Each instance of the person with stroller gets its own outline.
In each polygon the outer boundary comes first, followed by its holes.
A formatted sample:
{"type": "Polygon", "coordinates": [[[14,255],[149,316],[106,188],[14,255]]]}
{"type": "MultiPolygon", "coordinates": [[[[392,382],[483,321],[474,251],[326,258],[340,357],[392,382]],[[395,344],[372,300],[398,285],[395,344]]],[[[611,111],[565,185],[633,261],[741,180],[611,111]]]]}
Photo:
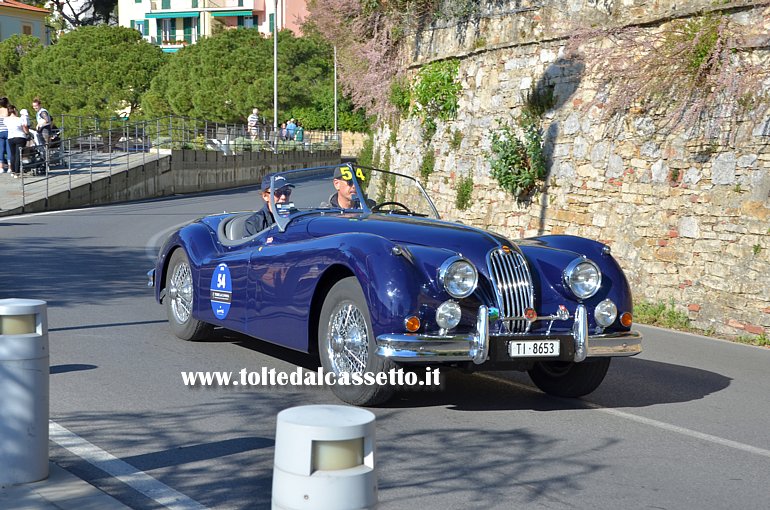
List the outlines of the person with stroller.
{"type": "Polygon", "coordinates": [[[33,107],[36,111],[36,122],[37,120],[36,130],[43,141],[38,144],[48,144],[52,134],[53,124],[53,120],[50,114],[46,109],[42,107],[40,98],[34,98],[32,103],[33,107]]]}
{"type": "Polygon", "coordinates": [[[7,105],[9,116],[5,118],[5,125],[7,129],[8,143],[10,147],[9,155],[12,173],[15,178],[20,176],[21,170],[21,150],[26,145],[28,138],[29,130],[23,118],[18,116],[16,109],[14,105],[7,105]]]}

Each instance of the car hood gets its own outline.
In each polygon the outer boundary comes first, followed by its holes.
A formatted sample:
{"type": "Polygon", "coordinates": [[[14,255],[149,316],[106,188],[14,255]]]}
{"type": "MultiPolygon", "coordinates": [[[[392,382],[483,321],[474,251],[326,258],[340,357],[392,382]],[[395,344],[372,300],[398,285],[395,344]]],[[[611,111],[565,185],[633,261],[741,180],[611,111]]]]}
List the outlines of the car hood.
{"type": "Polygon", "coordinates": [[[357,232],[375,234],[400,244],[428,246],[446,249],[462,254],[469,258],[476,258],[480,256],[482,260],[490,250],[503,244],[512,244],[504,238],[480,229],[460,224],[437,220],[396,215],[373,214],[368,216],[353,214],[342,214],[342,215],[318,217],[310,221],[307,226],[308,233],[313,236],[320,237],[338,234],[357,232]]]}

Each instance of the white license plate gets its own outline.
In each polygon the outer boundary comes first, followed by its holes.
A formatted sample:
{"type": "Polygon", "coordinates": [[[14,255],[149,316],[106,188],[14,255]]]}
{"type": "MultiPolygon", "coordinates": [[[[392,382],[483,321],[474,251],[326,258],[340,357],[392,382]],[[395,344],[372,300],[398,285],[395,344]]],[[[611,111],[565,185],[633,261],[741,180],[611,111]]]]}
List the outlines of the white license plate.
{"type": "Polygon", "coordinates": [[[560,341],[508,341],[508,347],[509,355],[512,357],[531,357],[558,356],[560,353],[560,341]]]}

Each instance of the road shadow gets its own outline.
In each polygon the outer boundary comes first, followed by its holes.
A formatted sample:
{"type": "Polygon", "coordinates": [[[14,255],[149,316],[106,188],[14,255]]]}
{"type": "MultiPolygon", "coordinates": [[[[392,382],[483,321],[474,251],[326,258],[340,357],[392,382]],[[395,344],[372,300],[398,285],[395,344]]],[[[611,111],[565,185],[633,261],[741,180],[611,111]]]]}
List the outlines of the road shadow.
{"type": "MultiPolygon", "coordinates": [[[[543,412],[587,408],[583,400],[553,397],[543,393],[530,381],[525,372],[489,372],[474,374],[442,369],[442,389],[438,391],[418,387],[415,391],[402,391],[384,407],[391,408],[430,407],[439,406],[461,411],[535,410],[543,412]]],[[[636,408],[699,400],[728,387],[732,379],[714,372],[677,365],[633,358],[615,358],[612,363],[606,378],[597,390],[583,398],[588,401],[610,408],[636,408]]]]}
{"type": "Polygon", "coordinates": [[[0,281],[4,282],[0,297],[39,299],[47,301],[49,306],[73,307],[85,304],[98,304],[147,293],[146,276],[140,271],[132,272],[131,268],[142,268],[146,272],[147,260],[144,249],[100,246],[98,240],[89,236],[75,237],[41,238],[0,242],[0,281]],[[34,243],[34,249],[29,248],[34,243]]]}

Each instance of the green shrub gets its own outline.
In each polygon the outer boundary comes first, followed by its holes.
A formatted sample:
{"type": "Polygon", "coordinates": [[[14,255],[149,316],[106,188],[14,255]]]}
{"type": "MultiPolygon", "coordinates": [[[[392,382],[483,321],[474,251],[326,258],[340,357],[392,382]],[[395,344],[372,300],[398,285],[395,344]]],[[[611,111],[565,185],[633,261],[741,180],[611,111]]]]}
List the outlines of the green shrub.
{"type": "Polygon", "coordinates": [[[405,78],[398,80],[394,80],[391,84],[389,98],[390,103],[398,110],[401,115],[406,116],[409,112],[411,104],[411,92],[409,83],[405,78]]]}
{"type": "Polygon", "coordinates": [[[357,156],[357,161],[359,165],[371,167],[374,166],[374,141],[373,137],[370,133],[364,140],[362,147],[357,156]]]}
{"type": "Polygon", "coordinates": [[[463,211],[468,209],[472,203],[472,194],[474,182],[472,176],[468,176],[460,179],[457,186],[457,192],[455,206],[456,204],[457,209],[463,211]]]}
{"type": "Polygon", "coordinates": [[[545,178],[546,172],[546,163],[542,148],[543,143],[542,134],[535,121],[529,115],[522,115],[519,121],[519,125],[523,132],[523,139],[519,138],[515,132],[513,127],[506,123],[502,124],[500,130],[492,134],[492,152],[489,156],[492,176],[497,180],[502,189],[521,199],[531,193],[538,182],[545,178]]]}
{"type": "Polygon", "coordinates": [[[456,117],[459,101],[459,94],[461,90],[461,84],[456,80],[459,69],[459,59],[449,59],[428,64],[419,71],[413,90],[414,103],[412,107],[412,114],[421,118],[424,124],[433,123],[432,131],[435,132],[435,123],[437,119],[450,120],[456,117]]]}
{"type": "Polygon", "coordinates": [[[429,146],[427,151],[424,156],[420,168],[420,173],[422,180],[423,186],[427,185],[428,180],[430,176],[435,170],[435,155],[433,149],[429,146]]]}
{"type": "Polygon", "coordinates": [[[684,330],[686,331],[690,329],[690,321],[686,313],[678,311],[674,308],[674,301],[672,300],[667,304],[660,302],[656,303],[646,302],[637,303],[634,307],[634,318],[635,322],[657,326],[672,329],[684,330]]]}

